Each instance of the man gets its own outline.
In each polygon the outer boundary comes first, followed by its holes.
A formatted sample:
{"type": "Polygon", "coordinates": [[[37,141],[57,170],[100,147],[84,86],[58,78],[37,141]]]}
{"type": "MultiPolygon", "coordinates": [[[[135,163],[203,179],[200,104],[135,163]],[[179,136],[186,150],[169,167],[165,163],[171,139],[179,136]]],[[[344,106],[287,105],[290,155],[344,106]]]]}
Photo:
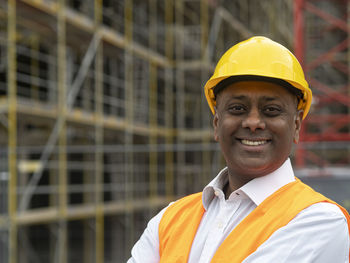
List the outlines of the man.
{"type": "Polygon", "coordinates": [[[349,228],[350,218],[345,209],[310,188],[294,177],[289,157],[293,143],[298,143],[301,124],[310,109],[312,95],[299,62],[289,50],[277,43],[265,37],[253,37],[234,46],[225,53],[220,60],[211,79],[205,84],[205,95],[213,113],[214,139],[219,142],[227,166],[204,188],[203,192],[185,197],[169,205],[150,221],[145,231],[132,250],[132,256],[128,262],[149,263],[162,262],[175,263],[243,262],[247,263],[276,262],[294,262],[340,263],[349,262],[349,228]]]}

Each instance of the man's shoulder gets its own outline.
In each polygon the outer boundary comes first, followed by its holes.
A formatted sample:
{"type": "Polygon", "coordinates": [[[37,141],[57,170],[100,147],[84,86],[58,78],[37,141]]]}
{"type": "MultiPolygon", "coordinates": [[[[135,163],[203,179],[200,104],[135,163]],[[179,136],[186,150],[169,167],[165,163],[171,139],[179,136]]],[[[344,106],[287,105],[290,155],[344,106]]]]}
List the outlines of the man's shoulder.
{"type": "Polygon", "coordinates": [[[190,211],[201,210],[203,209],[202,198],[202,192],[201,192],[193,194],[189,195],[188,195],[177,200],[173,202],[166,208],[162,217],[162,218],[167,217],[176,217],[177,214],[182,213],[185,211],[183,210],[190,211]]]}
{"type": "Polygon", "coordinates": [[[175,206],[181,206],[185,205],[185,206],[192,203],[201,202],[202,198],[202,192],[198,192],[198,193],[191,194],[183,197],[175,201],[170,205],[169,204],[169,208],[175,206]]]}
{"type": "Polygon", "coordinates": [[[316,216],[322,218],[322,217],[335,219],[338,218],[342,218],[346,221],[346,218],[344,214],[341,210],[336,204],[328,202],[320,202],[311,205],[303,210],[299,213],[300,217],[301,215],[316,216]]]}
{"type": "Polygon", "coordinates": [[[340,208],[339,206],[334,203],[326,202],[320,202],[311,205],[298,213],[295,218],[291,220],[287,226],[292,226],[296,227],[304,232],[310,232],[315,231],[315,234],[321,231],[327,232],[329,237],[333,235],[339,235],[339,232],[343,233],[345,236],[349,236],[349,225],[348,218],[340,208]]]}

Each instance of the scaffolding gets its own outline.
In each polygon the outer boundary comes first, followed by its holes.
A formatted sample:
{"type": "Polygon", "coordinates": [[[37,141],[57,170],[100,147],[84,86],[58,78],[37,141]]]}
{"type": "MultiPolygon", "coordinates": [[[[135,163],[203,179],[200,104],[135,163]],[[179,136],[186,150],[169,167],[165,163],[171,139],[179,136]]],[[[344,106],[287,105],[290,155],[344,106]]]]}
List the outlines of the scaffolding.
{"type": "Polygon", "coordinates": [[[225,164],[212,137],[211,115],[202,90],[220,56],[234,43],[256,34],[265,35],[293,49],[293,2],[288,0],[280,1],[240,0],[234,1],[210,0],[9,0],[0,2],[0,193],[0,261],[12,263],[69,262],[125,262],[130,255],[130,250],[152,216],[171,201],[190,193],[200,191],[225,164]]]}
{"type": "Polygon", "coordinates": [[[295,46],[297,56],[302,63],[308,80],[312,88],[314,97],[310,117],[306,119],[301,137],[303,142],[297,155],[296,164],[299,168],[301,173],[329,176],[349,174],[350,152],[350,114],[349,61],[349,38],[350,28],[349,11],[350,5],[349,1],[322,1],[296,0],[294,12],[297,22],[295,26],[296,35],[295,46]]]}

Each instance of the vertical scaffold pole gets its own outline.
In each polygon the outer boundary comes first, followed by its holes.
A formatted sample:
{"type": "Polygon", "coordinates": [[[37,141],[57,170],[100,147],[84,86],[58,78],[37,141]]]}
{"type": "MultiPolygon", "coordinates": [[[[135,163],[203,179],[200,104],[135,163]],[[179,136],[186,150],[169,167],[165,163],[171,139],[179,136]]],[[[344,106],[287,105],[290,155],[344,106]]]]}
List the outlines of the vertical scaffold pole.
{"type": "MultiPolygon", "coordinates": [[[[206,54],[206,48],[208,45],[208,31],[209,31],[208,27],[209,23],[208,12],[208,0],[201,0],[200,5],[200,11],[201,17],[200,15],[201,29],[201,56],[203,60],[203,64],[208,65],[210,64],[209,58],[206,54]]],[[[210,137],[206,136],[202,140],[203,149],[202,150],[202,175],[203,185],[207,184],[211,177],[210,169],[211,165],[210,154],[210,150],[205,150],[205,146],[210,144],[210,137]]],[[[201,82],[203,86],[208,78],[208,74],[207,65],[201,71],[201,82]]],[[[201,88],[202,106],[201,108],[203,113],[208,112],[208,108],[205,97],[204,93],[201,88]]],[[[202,122],[202,126],[209,122],[209,117],[203,115],[202,122]]]]}
{"type": "MultiPolygon", "coordinates": [[[[176,117],[177,129],[181,130],[185,129],[185,80],[184,68],[180,67],[176,67],[176,113],[177,111],[176,117]]],[[[177,166],[176,170],[177,175],[176,178],[182,178],[176,181],[177,194],[181,195],[185,194],[186,184],[185,180],[182,179],[183,177],[182,172],[185,172],[181,169],[185,166],[185,154],[184,139],[181,138],[176,141],[180,144],[177,148],[177,166]]],[[[176,15],[175,20],[178,27],[184,29],[184,0],[177,0],[176,2],[174,1],[176,11],[175,13],[176,15]]],[[[176,48],[176,61],[183,61],[184,57],[184,46],[183,39],[177,39],[176,48]]]]}
{"type": "Polygon", "coordinates": [[[17,263],[17,226],[16,222],[17,208],[17,198],[16,194],[17,176],[17,153],[16,149],[17,145],[17,101],[16,72],[17,68],[16,57],[16,0],[9,0],[8,3],[7,40],[7,64],[8,66],[7,70],[8,86],[8,212],[10,221],[9,228],[9,236],[8,246],[9,250],[8,255],[8,263],[17,263]]]}
{"type": "MultiPolygon", "coordinates": [[[[294,3],[294,36],[295,34],[294,44],[295,54],[297,58],[303,67],[304,53],[304,23],[303,10],[304,0],[295,0],[294,3]]],[[[305,151],[302,146],[297,147],[296,160],[296,164],[297,168],[304,167],[305,163],[305,151]]],[[[300,136],[301,140],[303,139],[304,131],[303,127],[300,132],[300,136]]]]}
{"type": "MultiPolygon", "coordinates": [[[[150,197],[151,203],[157,195],[157,186],[158,178],[157,171],[158,157],[156,149],[157,139],[157,100],[157,67],[151,60],[149,63],[149,118],[150,132],[149,143],[152,147],[149,154],[149,172],[150,176],[149,179],[150,197]]],[[[156,51],[157,37],[157,0],[149,0],[149,9],[150,7],[149,16],[150,21],[149,28],[149,48],[156,51]]]]}
{"type": "Polygon", "coordinates": [[[66,32],[65,9],[65,0],[59,0],[58,4],[57,21],[58,56],[57,61],[58,69],[57,73],[58,103],[58,113],[63,120],[62,127],[59,133],[58,143],[59,147],[58,155],[59,167],[59,171],[58,173],[59,177],[58,181],[59,195],[58,199],[59,201],[59,214],[58,237],[58,249],[57,254],[59,263],[63,263],[67,262],[67,223],[66,219],[67,209],[67,156],[66,145],[67,141],[66,134],[66,119],[67,105],[66,96],[67,92],[66,71],[66,32]]]}
{"type": "MultiPolygon", "coordinates": [[[[350,1],[346,1],[346,6],[347,10],[346,15],[347,13],[347,25],[349,29],[350,27],[350,1]]],[[[350,83],[350,50],[348,47],[347,52],[347,57],[348,75],[347,73],[348,79],[348,83],[350,83]]],[[[347,162],[348,163],[350,163],[350,149],[348,146],[348,152],[347,157],[348,155],[347,162]]],[[[350,85],[346,85],[348,86],[348,89],[347,94],[349,98],[350,96],[350,85]]],[[[350,104],[348,107],[348,115],[350,115],[350,104]]],[[[350,129],[350,123],[349,121],[348,129],[350,129]]],[[[349,36],[349,31],[348,33],[348,38],[349,36]]]]}
{"type": "MultiPolygon", "coordinates": [[[[95,240],[96,258],[95,263],[104,263],[104,224],[103,201],[103,145],[104,141],[103,136],[103,46],[104,45],[100,44],[97,50],[95,61],[95,99],[96,97],[95,106],[95,143],[96,147],[95,154],[95,198],[96,216],[95,223],[96,233],[95,240]]],[[[95,0],[95,30],[99,30],[99,27],[102,20],[102,0],[95,0]]]]}
{"type": "Polygon", "coordinates": [[[125,47],[125,86],[126,102],[125,107],[127,127],[125,131],[125,135],[124,146],[126,147],[125,156],[125,168],[124,172],[125,176],[125,196],[127,207],[125,217],[127,227],[126,234],[127,232],[125,243],[126,253],[129,253],[134,240],[134,211],[132,210],[132,206],[134,191],[134,160],[133,146],[134,120],[134,105],[133,68],[133,51],[129,48],[133,40],[133,0],[126,0],[124,8],[124,25],[126,46],[125,47]]]}

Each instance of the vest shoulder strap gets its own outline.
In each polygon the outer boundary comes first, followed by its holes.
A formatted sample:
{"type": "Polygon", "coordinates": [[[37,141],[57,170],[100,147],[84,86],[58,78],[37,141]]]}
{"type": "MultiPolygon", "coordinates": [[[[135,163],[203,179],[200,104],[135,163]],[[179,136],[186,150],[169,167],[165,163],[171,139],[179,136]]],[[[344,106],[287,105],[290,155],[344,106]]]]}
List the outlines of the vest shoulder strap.
{"type": "Polygon", "coordinates": [[[164,213],[159,225],[159,245],[160,263],[186,262],[198,227],[205,210],[202,204],[202,193],[197,193],[185,197],[177,201],[168,208],[164,213]]]}

